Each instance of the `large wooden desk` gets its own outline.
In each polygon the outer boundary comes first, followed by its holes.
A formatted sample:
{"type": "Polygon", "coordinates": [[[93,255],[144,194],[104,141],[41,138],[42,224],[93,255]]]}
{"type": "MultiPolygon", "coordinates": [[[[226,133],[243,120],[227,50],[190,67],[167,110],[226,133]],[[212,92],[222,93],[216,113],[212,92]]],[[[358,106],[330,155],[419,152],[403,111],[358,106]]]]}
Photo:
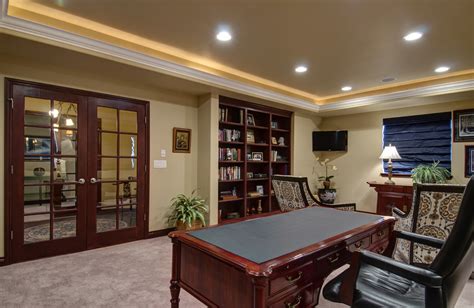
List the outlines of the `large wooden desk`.
{"type": "Polygon", "coordinates": [[[177,231],[170,234],[173,244],[173,260],[171,286],[171,307],[179,308],[179,293],[181,287],[210,307],[238,308],[289,307],[311,307],[318,304],[320,290],[324,280],[332,271],[349,262],[352,252],[357,249],[368,249],[381,253],[386,249],[395,221],[394,217],[387,217],[315,207],[300,210],[232,223],[190,232],[177,231]]]}

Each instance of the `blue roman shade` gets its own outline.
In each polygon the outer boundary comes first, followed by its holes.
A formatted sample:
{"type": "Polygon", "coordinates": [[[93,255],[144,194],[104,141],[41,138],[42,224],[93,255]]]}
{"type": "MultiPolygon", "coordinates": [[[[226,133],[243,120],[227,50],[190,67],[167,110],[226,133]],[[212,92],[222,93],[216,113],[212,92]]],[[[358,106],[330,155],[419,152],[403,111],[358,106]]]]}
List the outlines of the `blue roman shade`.
{"type": "MultiPolygon", "coordinates": [[[[412,169],[416,167],[420,164],[430,164],[436,161],[440,161],[440,166],[444,167],[451,171],[451,112],[442,113],[383,119],[383,142],[385,147],[391,144],[397,148],[398,152],[402,158],[401,160],[393,160],[393,174],[410,174],[412,169]]],[[[388,162],[384,160],[384,172],[387,171],[388,162]]]]}

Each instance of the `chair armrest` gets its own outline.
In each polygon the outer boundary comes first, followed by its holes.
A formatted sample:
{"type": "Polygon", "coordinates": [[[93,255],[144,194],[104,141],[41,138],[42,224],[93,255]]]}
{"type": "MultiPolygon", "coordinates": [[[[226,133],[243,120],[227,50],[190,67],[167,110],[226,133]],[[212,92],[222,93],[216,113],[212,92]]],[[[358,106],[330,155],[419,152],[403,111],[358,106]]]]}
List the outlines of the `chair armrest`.
{"type": "Polygon", "coordinates": [[[396,207],[393,207],[392,209],[392,213],[394,217],[406,218],[408,215],[409,214],[402,211],[396,207]]]}
{"type": "Polygon", "coordinates": [[[443,246],[445,241],[436,238],[423,235],[405,231],[393,231],[395,237],[398,238],[407,240],[413,242],[430,246],[439,249],[443,246]]]}
{"type": "Polygon", "coordinates": [[[361,251],[361,262],[390,272],[428,287],[442,287],[442,277],[431,271],[426,269],[403,263],[381,255],[373,253],[369,251],[361,251]]]}

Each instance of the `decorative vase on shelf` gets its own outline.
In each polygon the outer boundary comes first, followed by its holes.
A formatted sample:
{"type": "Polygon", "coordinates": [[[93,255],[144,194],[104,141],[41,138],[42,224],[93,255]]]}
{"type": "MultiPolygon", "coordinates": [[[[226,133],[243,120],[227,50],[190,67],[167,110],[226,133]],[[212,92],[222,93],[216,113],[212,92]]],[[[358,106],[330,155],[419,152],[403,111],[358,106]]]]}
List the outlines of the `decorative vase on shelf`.
{"type": "Polygon", "coordinates": [[[321,202],[323,203],[330,204],[334,204],[336,197],[336,189],[326,188],[320,188],[322,189],[318,189],[318,196],[321,202]]]}

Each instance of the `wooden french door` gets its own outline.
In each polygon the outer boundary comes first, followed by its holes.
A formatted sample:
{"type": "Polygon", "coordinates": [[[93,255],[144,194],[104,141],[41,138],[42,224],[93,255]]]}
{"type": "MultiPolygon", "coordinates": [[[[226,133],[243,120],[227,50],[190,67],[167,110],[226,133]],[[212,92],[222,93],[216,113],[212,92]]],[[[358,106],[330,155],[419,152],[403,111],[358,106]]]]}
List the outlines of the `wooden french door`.
{"type": "Polygon", "coordinates": [[[146,199],[146,131],[145,127],[146,105],[115,97],[99,98],[88,92],[11,80],[7,80],[10,105],[7,114],[7,167],[10,173],[7,179],[7,225],[10,230],[7,252],[13,262],[72,252],[144,238],[144,218],[146,199]]]}
{"type": "Polygon", "coordinates": [[[94,119],[89,125],[88,145],[89,151],[88,174],[89,172],[88,209],[88,248],[118,243],[139,238],[143,233],[144,223],[144,206],[145,192],[144,188],[145,178],[145,133],[145,106],[122,101],[99,98],[89,98],[89,119],[94,119]]]}

